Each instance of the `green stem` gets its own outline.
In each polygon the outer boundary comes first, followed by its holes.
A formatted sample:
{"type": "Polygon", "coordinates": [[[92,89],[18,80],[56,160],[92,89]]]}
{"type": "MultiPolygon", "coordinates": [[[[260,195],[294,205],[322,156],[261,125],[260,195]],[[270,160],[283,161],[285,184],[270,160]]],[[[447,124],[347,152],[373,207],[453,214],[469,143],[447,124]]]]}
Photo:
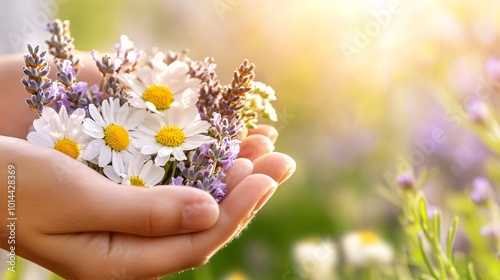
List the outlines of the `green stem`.
{"type": "Polygon", "coordinates": [[[424,259],[424,261],[429,271],[434,279],[439,280],[439,278],[427,255],[425,251],[423,240],[423,237],[419,236],[418,238],[419,246],[422,255],[424,259]]]}
{"type": "Polygon", "coordinates": [[[171,161],[167,161],[167,162],[164,167],[165,173],[163,178],[161,182],[164,184],[165,184],[169,183],[166,181],[168,177],[168,173],[171,163],[171,161]]]}
{"type": "Polygon", "coordinates": [[[469,280],[477,280],[473,264],[472,263],[468,263],[467,268],[467,275],[469,280]]]}
{"type": "Polygon", "coordinates": [[[171,183],[173,178],[175,174],[175,172],[177,168],[177,160],[174,159],[172,167],[172,171],[170,177],[170,183],[171,183]]]}
{"type": "Polygon", "coordinates": [[[104,83],[106,75],[104,74],[103,74],[101,79],[100,86],[100,91],[103,92],[104,92],[104,83]]]}
{"type": "Polygon", "coordinates": [[[458,217],[455,217],[453,220],[453,225],[449,228],[447,236],[447,258],[451,261],[453,261],[453,245],[457,230],[458,226],[458,217]]]}
{"type": "MultiPolygon", "coordinates": [[[[498,204],[494,201],[488,201],[488,207],[490,210],[490,211],[492,218],[493,224],[497,225],[500,224],[500,210],[498,204]]],[[[500,239],[497,238],[496,246],[496,250],[499,251],[500,251],[500,239]]]]}

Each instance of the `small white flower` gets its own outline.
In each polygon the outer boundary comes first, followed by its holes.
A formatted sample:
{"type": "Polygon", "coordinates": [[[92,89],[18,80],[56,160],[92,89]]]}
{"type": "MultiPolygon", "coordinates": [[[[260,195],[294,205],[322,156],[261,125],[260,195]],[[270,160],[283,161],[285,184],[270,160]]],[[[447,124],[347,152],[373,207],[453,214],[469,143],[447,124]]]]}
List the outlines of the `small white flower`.
{"type": "Polygon", "coordinates": [[[165,170],[161,167],[154,165],[152,160],[145,161],[143,155],[138,153],[133,158],[128,164],[127,172],[121,172],[118,175],[115,170],[112,166],[106,166],[103,170],[105,175],[110,179],[115,182],[120,183],[124,185],[128,185],[144,187],[152,187],[160,183],[164,176],[165,170]]]}
{"type": "Polygon", "coordinates": [[[259,82],[252,82],[251,85],[252,89],[247,96],[245,102],[244,107],[253,111],[262,113],[264,117],[276,122],[278,120],[276,111],[270,102],[276,100],[275,92],[273,88],[263,83],[259,82]]]}
{"type": "MultiPolygon", "coordinates": [[[[200,79],[191,78],[188,73],[189,67],[187,63],[179,61],[175,61],[167,66],[164,62],[157,58],[151,60],[152,67],[146,66],[132,73],[127,74],[123,73],[118,75],[119,80],[130,88],[125,91],[129,97],[129,102],[133,107],[140,108],[146,108],[156,113],[169,109],[174,102],[179,102],[186,106],[195,106],[198,96],[197,90],[200,83],[200,79]]],[[[161,55],[156,56],[161,58],[161,55]]]]}
{"type": "Polygon", "coordinates": [[[336,279],[336,272],[335,270],[338,259],[336,247],[334,243],[329,239],[325,240],[308,239],[306,240],[300,241],[293,246],[293,254],[295,261],[299,267],[298,271],[304,279],[321,280],[329,280],[336,279]]]}
{"type": "Polygon", "coordinates": [[[84,119],[83,131],[94,139],[89,144],[83,155],[84,159],[91,161],[97,160],[99,167],[104,167],[111,162],[117,173],[125,169],[126,162],[130,161],[132,156],[138,152],[130,143],[131,141],[130,132],[134,129],[143,121],[146,111],[130,108],[127,102],[121,106],[118,99],[109,99],[102,102],[102,111],[101,114],[93,104],[89,105],[89,112],[92,119],[84,119]]]}
{"type": "Polygon", "coordinates": [[[342,240],[343,248],[347,264],[355,266],[366,266],[372,264],[388,264],[392,262],[394,255],[393,248],[379,237],[376,233],[369,231],[358,231],[347,234],[342,240]]]}
{"type": "Polygon", "coordinates": [[[90,140],[90,139],[83,131],[82,123],[85,117],[85,111],[80,108],[76,110],[68,117],[66,109],[63,105],[59,110],[59,114],[53,109],[49,107],[44,107],[40,118],[35,120],[33,124],[35,131],[29,133],[27,139],[29,142],[53,148],[77,160],[82,161],[82,155],[90,140]]]}
{"type": "Polygon", "coordinates": [[[138,131],[134,135],[136,139],[133,141],[133,145],[140,149],[141,153],[145,155],[156,155],[155,163],[162,166],[168,161],[171,155],[177,160],[185,160],[187,158],[184,152],[198,148],[201,144],[213,141],[215,139],[206,135],[211,125],[207,122],[201,120],[198,111],[196,107],[191,107],[183,108],[181,104],[176,103],[168,110],[162,114],[149,114],[146,120],[139,125],[138,131]]]}

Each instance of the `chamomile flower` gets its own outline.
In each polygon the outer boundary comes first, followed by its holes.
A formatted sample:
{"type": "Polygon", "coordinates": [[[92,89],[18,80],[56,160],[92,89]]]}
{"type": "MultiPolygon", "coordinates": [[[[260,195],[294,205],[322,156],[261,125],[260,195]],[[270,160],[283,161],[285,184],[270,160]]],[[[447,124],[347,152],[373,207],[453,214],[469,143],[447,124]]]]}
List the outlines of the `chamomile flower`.
{"type": "Polygon", "coordinates": [[[115,182],[120,183],[124,185],[129,185],[141,187],[152,187],[156,185],[161,181],[165,174],[165,170],[161,167],[154,165],[153,161],[149,159],[150,160],[145,161],[143,155],[138,153],[133,158],[128,164],[127,172],[118,174],[112,166],[108,165],[103,170],[105,175],[110,179],[115,182]]]}
{"type": "Polygon", "coordinates": [[[300,269],[299,273],[304,279],[325,280],[332,280],[336,279],[336,268],[338,261],[338,254],[337,247],[330,239],[320,240],[316,238],[303,240],[296,243],[293,248],[293,256],[297,265],[300,269]]]}
{"type": "Polygon", "coordinates": [[[186,106],[195,106],[198,97],[197,90],[200,83],[200,79],[191,78],[188,73],[189,67],[187,63],[179,61],[174,61],[168,66],[162,61],[154,60],[151,67],[146,66],[132,73],[127,74],[123,73],[118,75],[119,80],[129,88],[125,91],[129,97],[128,101],[131,106],[142,109],[146,108],[156,113],[169,109],[174,102],[179,102],[186,106]]]}
{"type": "Polygon", "coordinates": [[[92,103],[89,107],[89,112],[92,119],[89,118],[84,120],[83,131],[94,139],[89,144],[83,155],[84,160],[97,162],[100,167],[105,167],[111,162],[117,173],[125,169],[126,162],[130,161],[132,156],[138,152],[131,144],[131,138],[130,134],[131,130],[135,129],[144,118],[146,111],[128,107],[128,102],[120,106],[119,99],[109,99],[102,102],[102,110],[101,114],[92,103]]]}
{"type": "Polygon", "coordinates": [[[198,111],[196,107],[190,107],[184,108],[181,104],[175,103],[165,112],[161,114],[149,114],[146,120],[140,124],[132,144],[139,149],[143,155],[156,155],[155,163],[161,166],[165,165],[172,155],[177,160],[186,160],[187,158],[184,152],[197,148],[201,145],[215,140],[213,138],[206,135],[211,125],[207,122],[201,120],[198,111]]]}
{"type": "Polygon", "coordinates": [[[61,106],[58,114],[52,107],[45,107],[43,108],[41,117],[33,122],[34,131],[30,132],[26,138],[29,142],[52,148],[82,162],[82,155],[90,140],[90,139],[83,131],[82,123],[85,117],[85,110],[78,108],[69,117],[65,107],[61,106]]]}
{"type": "Polygon", "coordinates": [[[346,260],[349,265],[356,266],[365,266],[373,264],[383,265],[392,262],[394,255],[393,248],[379,237],[375,232],[369,231],[358,231],[356,232],[352,232],[348,234],[343,238],[342,243],[346,260]]]}

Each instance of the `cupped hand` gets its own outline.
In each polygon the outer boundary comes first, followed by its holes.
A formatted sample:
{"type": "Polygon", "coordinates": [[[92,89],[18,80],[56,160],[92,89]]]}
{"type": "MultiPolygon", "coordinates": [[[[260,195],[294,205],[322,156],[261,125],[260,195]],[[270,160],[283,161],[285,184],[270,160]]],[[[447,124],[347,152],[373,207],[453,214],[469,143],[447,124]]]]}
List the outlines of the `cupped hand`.
{"type": "MultiPolygon", "coordinates": [[[[286,155],[272,152],[277,133],[271,126],[262,126],[243,137],[240,156],[226,175],[228,193],[219,205],[210,195],[199,189],[174,186],[159,186],[149,189],[115,184],[84,165],[54,150],[34,145],[22,140],[0,136],[1,172],[3,178],[7,177],[7,167],[10,163],[16,167],[16,253],[45,267],[66,278],[73,279],[105,279],[125,277],[132,279],[144,279],[173,273],[204,264],[217,251],[238,234],[275,191],[277,186],[287,179],[295,169],[295,162],[286,155]]],[[[6,230],[2,228],[1,248],[7,249],[6,230]]],[[[7,195],[0,195],[1,205],[7,205],[7,195]]],[[[6,220],[6,209],[1,209],[1,219],[6,220]]]]}

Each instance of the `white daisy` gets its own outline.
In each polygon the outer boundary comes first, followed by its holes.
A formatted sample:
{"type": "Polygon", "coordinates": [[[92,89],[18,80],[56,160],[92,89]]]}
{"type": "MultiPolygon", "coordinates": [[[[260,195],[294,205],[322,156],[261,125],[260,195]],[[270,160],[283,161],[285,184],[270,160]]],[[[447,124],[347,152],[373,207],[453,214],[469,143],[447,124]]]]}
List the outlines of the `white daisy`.
{"type": "Polygon", "coordinates": [[[111,166],[106,166],[103,170],[105,175],[110,179],[115,182],[120,183],[126,185],[138,186],[143,187],[152,187],[160,183],[164,176],[165,170],[161,167],[154,165],[152,160],[145,161],[143,155],[138,153],[133,158],[128,164],[127,171],[119,174],[116,173],[115,169],[111,166]]]}
{"type": "Polygon", "coordinates": [[[178,103],[174,103],[169,110],[162,114],[149,114],[145,121],[141,123],[133,141],[133,145],[140,149],[141,153],[145,155],[156,155],[155,163],[162,166],[168,161],[171,154],[177,160],[183,160],[187,159],[184,151],[188,151],[199,147],[201,144],[213,141],[215,139],[206,135],[211,125],[207,122],[201,120],[198,111],[196,107],[189,107],[185,108],[178,103]]]}
{"type": "Polygon", "coordinates": [[[68,117],[66,109],[63,105],[59,111],[59,115],[52,107],[43,107],[42,114],[39,119],[34,120],[33,125],[35,131],[29,133],[27,139],[29,142],[53,148],[77,160],[82,161],[82,154],[91,139],[82,131],[82,123],[85,117],[85,111],[80,108],[76,110],[68,117]]]}
{"type": "Polygon", "coordinates": [[[303,279],[328,280],[332,280],[336,279],[336,268],[338,261],[338,254],[336,245],[330,239],[322,240],[315,239],[310,239],[302,240],[296,243],[293,248],[293,255],[297,265],[300,269],[298,271],[299,275],[303,277],[303,279]]]}
{"type": "Polygon", "coordinates": [[[372,264],[377,264],[379,265],[388,264],[392,262],[394,255],[393,249],[389,244],[384,241],[375,233],[371,231],[359,231],[355,232],[348,233],[342,240],[342,243],[347,264],[354,266],[366,266],[372,264]]]}
{"type": "Polygon", "coordinates": [[[140,108],[146,108],[156,113],[170,108],[173,102],[179,102],[186,106],[192,106],[196,104],[198,96],[197,90],[200,83],[200,79],[191,78],[188,73],[189,67],[187,63],[179,61],[175,61],[168,66],[159,59],[154,59],[151,61],[152,67],[146,66],[132,73],[122,73],[117,76],[123,84],[130,88],[125,91],[129,97],[129,102],[133,107],[140,108]]]}
{"type": "Polygon", "coordinates": [[[146,110],[139,110],[129,107],[128,102],[120,106],[119,99],[109,99],[102,102],[102,112],[100,113],[92,103],[89,107],[89,112],[92,119],[89,118],[84,120],[83,131],[94,139],[89,144],[83,155],[84,159],[98,163],[99,167],[105,167],[111,162],[117,173],[121,170],[125,170],[125,163],[131,160],[132,156],[138,152],[130,143],[131,141],[130,132],[137,127],[144,118],[146,110]]]}

